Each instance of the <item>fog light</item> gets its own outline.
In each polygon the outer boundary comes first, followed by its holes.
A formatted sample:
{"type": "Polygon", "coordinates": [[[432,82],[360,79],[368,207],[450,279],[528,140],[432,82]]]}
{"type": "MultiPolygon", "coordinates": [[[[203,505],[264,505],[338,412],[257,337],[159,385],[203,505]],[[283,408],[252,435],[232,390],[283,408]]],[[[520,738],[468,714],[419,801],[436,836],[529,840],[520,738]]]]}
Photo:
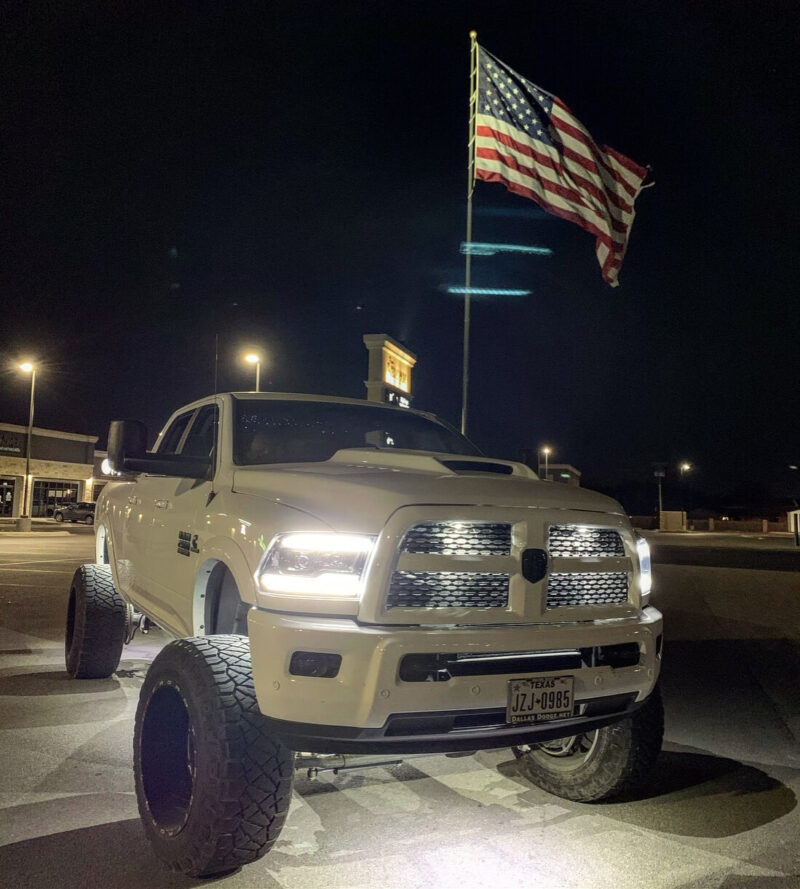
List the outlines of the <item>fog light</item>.
{"type": "Polygon", "coordinates": [[[342,659],[341,655],[328,653],[297,651],[292,654],[289,670],[291,675],[324,678],[335,678],[338,674],[342,659]]]}

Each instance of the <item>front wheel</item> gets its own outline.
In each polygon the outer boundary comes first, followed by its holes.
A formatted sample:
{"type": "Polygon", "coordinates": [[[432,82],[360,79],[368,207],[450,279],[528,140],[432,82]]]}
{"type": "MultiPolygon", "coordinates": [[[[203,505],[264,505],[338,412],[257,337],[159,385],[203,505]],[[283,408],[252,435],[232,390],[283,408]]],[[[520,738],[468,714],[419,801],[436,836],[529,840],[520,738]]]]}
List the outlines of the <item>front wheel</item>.
{"type": "Polygon", "coordinates": [[[253,686],[248,639],[230,634],[178,640],[167,645],[152,663],[141,690],[134,731],[134,772],[138,806],[145,831],[158,857],[172,869],[194,877],[225,873],[260,858],[272,847],[281,830],[290,804],[293,774],[293,754],[269,729],[259,710],[253,686]]]}
{"type": "Polygon", "coordinates": [[[85,564],[76,571],[71,584],[67,613],[65,640],[65,657],[67,673],[72,678],[83,679],[108,678],[119,664],[126,635],[126,622],[127,608],[114,586],[110,565],[85,564]]]}
{"type": "Polygon", "coordinates": [[[584,734],[563,738],[528,747],[514,748],[520,771],[533,783],[552,794],[571,800],[586,802],[600,801],[635,791],[644,784],[659,754],[663,737],[663,707],[659,690],[657,686],[642,707],[619,722],[584,734]]]}
{"type": "Polygon", "coordinates": [[[59,523],[63,522],[64,521],[64,517],[62,513],[58,512],[54,514],[54,520],[59,523]]]}

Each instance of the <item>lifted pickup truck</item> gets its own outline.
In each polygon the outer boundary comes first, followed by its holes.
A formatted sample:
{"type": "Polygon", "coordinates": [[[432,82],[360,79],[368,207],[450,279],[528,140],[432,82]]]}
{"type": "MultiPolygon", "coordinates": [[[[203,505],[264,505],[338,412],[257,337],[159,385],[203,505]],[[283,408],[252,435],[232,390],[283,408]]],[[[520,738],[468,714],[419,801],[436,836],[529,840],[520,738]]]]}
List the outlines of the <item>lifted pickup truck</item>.
{"type": "Polygon", "coordinates": [[[177,410],[147,453],[145,428],[136,421],[114,421],[108,438],[111,467],[134,477],[105,486],[96,509],[96,562],[78,569],[70,591],[66,638],[66,668],[75,679],[111,676],[137,621],[152,621],[177,638],[157,654],[143,684],[134,727],[134,771],[140,814],[156,853],[172,868],[193,876],[220,873],[259,858],[275,843],[289,806],[294,769],[386,761],[386,756],[512,747],[523,775],[552,794],[591,802],[631,791],[643,782],[660,749],[664,718],[657,686],[662,648],[662,615],[649,605],[650,565],[647,543],[636,536],[618,503],[586,490],[539,480],[524,464],[486,458],[466,439],[431,414],[350,399],[281,394],[230,393],[207,398],[177,410]]]}

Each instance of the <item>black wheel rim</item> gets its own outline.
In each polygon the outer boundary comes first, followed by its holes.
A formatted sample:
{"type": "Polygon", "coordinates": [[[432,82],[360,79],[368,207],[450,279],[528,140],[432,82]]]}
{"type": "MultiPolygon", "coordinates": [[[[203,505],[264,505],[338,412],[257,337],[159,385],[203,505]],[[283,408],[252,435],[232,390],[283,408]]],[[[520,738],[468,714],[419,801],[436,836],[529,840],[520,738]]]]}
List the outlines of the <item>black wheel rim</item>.
{"type": "Polygon", "coordinates": [[[536,746],[531,754],[551,769],[564,772],[576,770],[580,768],[594,757],[600,737],[598,729],[590,732],[546,742],[536,746]]]}
{"type": "Polygon", "coordinates": [[[165,835],[172,836],[180,832],[188,820],[194,796],[196,761],[195,737],[186,703],[178,687],[169,681],[158,686],[151,697],[143,720],[140,757],[142,784],[145,800],[155,826],[165,835]]]}

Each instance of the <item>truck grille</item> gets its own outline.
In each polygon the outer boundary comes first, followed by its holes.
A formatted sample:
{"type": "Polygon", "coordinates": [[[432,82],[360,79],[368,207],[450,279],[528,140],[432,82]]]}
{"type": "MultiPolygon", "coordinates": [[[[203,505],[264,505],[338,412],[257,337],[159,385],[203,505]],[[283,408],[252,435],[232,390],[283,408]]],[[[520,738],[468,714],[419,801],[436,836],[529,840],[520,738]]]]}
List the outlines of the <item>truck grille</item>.
{"type": "Polygon", "coordinates": [[[502,573],[395,571],[391,580],[387,601],[387,608],[412,607],[470,607],[475,608],[504,607],[508,604],[509,574],[502,573]]]}
{"type": "Polygon", "coordinates": [[[628,587],[628,577],[626,572],[610,572],[608,573],[554,573],[549,575],[547,585],[547,608],[553,608],[567,606],[581,606],[619,604],[627,601],[628,587]]]}
{"type": "Polygon", "coordinates": [[[621,535],[615,529],[576,525],[551,525],[549,529],[548,544],[549,553],[551,557],[611,557],[624,556],[624,549],[621,535]]]}
{"type": "Polygon", "coordinates": [[[401,552],[427,554],[493,556],[509,555],[511,551],[511,525],[506,523],[466,522],[440,521],[419,523],[415,525],[406,532],[401,545],[401,552]]]}

